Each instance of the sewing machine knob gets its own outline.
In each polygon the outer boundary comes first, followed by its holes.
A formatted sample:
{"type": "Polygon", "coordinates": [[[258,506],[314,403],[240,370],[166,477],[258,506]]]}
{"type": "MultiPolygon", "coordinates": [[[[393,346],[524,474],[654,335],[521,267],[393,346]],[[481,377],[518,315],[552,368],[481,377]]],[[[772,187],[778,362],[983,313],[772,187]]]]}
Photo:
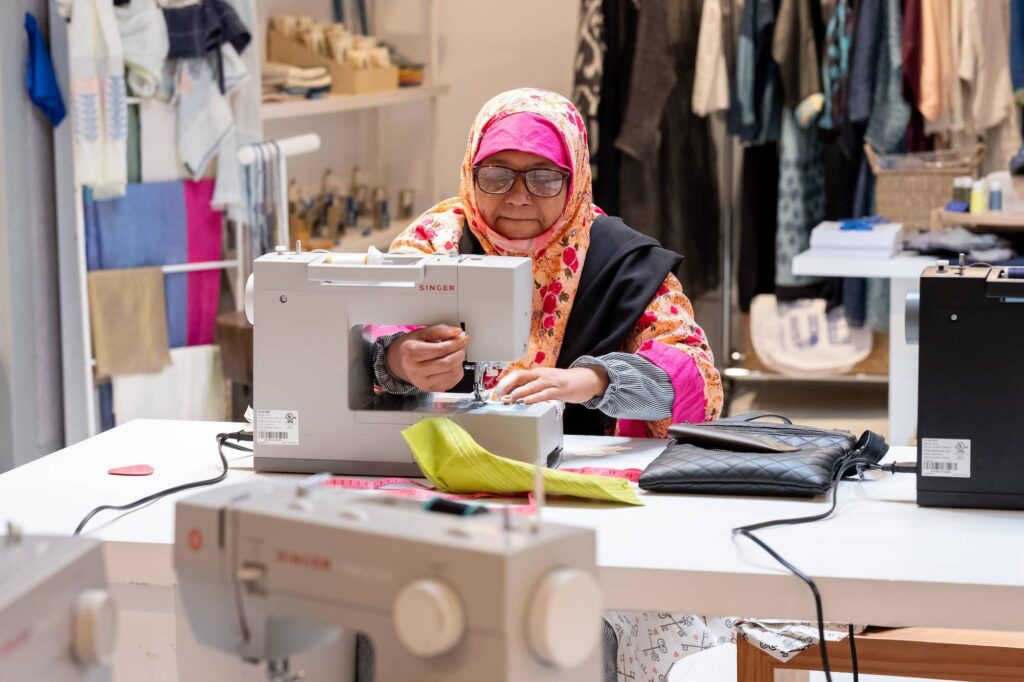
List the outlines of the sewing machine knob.
{"type": "Polygon", "coordinates": [[[72,617],[72,649],[75,660],[83,666],[108,665],[112,657],[116,626],[116,611],[112,600],[107,590],[95,589],[82,592],[77,598],[72,617]]]}
{"type": "Polygon", "coordinates": [[[544,577],[533,593],[527,611],[527,628],[529,643],[534,653],[545,662],[555,667],[572,668],[579,666],[593,653],[597,644],[601,614],[601,594],[599,586],[591,575],[578,569],[564,567],[553,570],[544,577]]]}
{"type": "Polygon", "coordinates": [[[248,276],[244,293],[244,305],[247,319],[250,324],[254,324],[254,272],[248,276]]]}
{"type": "Polygon", "coordinates": [[[431,579],[422,579],[406,585],[398,594],[393,611],[395,626],[399,639],[408,650],[417,656],[428,658],[446,653],[457,645],[465,632],[465,617],[459,594],[445,583],[431,579]]]}

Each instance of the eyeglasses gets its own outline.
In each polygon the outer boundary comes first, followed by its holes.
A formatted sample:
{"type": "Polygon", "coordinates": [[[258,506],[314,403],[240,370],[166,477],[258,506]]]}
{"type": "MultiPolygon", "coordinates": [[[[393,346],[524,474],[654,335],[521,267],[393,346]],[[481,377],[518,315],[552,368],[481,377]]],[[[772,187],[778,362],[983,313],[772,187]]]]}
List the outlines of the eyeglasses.
{"type": "Polygon", "coordinates": [[[570,176],[569,172],[564,170],[544,169],[534,169],[522,171],[499,166],[477,166],[473,169],[477,186],[482,192],[495,195],[504,194],[511,190],[518,176],[522,175],[528,192],[534,196],[542,198],[549,198],[557,196],[561,191],[566,178],[570,176]]]}

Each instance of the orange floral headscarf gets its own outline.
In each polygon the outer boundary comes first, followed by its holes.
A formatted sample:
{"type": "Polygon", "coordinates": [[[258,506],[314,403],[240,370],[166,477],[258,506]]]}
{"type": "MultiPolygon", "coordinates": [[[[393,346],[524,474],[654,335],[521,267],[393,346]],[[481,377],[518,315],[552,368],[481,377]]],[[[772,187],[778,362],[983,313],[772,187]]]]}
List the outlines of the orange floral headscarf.
{"type": "Polygon", "coordinates": [[[502,93],[484,105],[473,125],[461,171],[460,196],[442,202],[426,212],[396,238],[389,251],[396,253],[456,253],[463,230],[468,226],[488,255],[523,255],[533,258],[534,295],[530,345],[526,355],[511,364],[509,368],[553,367],[557,360],[590,241],[590,227],[598,211],[592,203],[591,175],[587,136],[582,118],[572,103],[557,93],[533,89],[519,89],[502,93]],[[570,156],[572,177],[569,194],[560,217],[527,253],[518,253],[499,246],[489,236],[490,232],[475,201],[473,163],[482,140],[490,126],[505,117],[520,113],[531,113],[553,123],[561,135],[570,156]]]}

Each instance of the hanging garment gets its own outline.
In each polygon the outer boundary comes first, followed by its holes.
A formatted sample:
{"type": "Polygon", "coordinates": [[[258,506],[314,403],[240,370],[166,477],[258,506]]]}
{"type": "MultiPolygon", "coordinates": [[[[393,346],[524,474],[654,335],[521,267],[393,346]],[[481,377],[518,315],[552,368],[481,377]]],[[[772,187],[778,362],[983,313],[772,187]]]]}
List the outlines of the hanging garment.
{"type": "Polygon", "coordinates": [[[883,16],[882,9],[884,0],[861,0],[857,5],[856,17],[850,66],[848,111],[850,123],[866,124],[870,116],[874,98],[877,56],[880,48],[882,37],[883,16]]]}
{"type": "Polygon", "coordinates": [[[124,374],[159,372],[170,363],[168,332],[164,310],[165,303],[163,274],[160,268],[142,268],[93,271],[87,274],[90,324],[96,377],[103,378],[124,374]]]}
{"type": "Polygon", "coordinates": [[[146,98],[155,96],[162,78],[169,47],[167,28],[163,13],[154,0],[134,0],[122,6],[115,7],[114,11],[124,51],[124,61],[128,71],[127,82],[130,92],[137,97],[146,98]]]}
{"type": "MultiPolygon", "coordinates": [[[[142,267],[186,263],[188,258],[187,229],[184,184],[179,181],[129,185],[124,197],[102,201],[86,200],[84,207],[87,268],[93,270],[142,267]]],[[[172,348],[187,345],[188,274],[174,273],[165,276],[166,312],[169,343],[172,348]]]]}
{"type": "Polygon", "coordinates": [[[113,410],[116,424],[120,425],[136,419],[172,419],[194,421],[224,421],[227,417],[227,400],[218,347],[213,345],[172,349],[170,353],[170,365],[158,373],[115,375],[113,379],[113,410]]]}
{"type": "Polygon", "coordinates": [[[693,113],[691,106],[701,4],[698,0],[675,2],[652,0],[641,5],[632,82],[622,132],[615,144],[623,153],[620,189],[620,211],[623,219],[639,231],[655,238],[666,248],[684,255],[686,262],[681,271],[682,285],[689,296],[697,297],[719,285],[720,239],[717,157],[708,121],[693,113]]]}
{"type": "Polygon", "coordinates": [[[727,110],[729,106],[729,86],[726,59],[723,40],[723,25],[721,0],[705,0],[701,13],[692,101],[692,111],[702,117],[721,111],[727,110]]]}
{"type": "MultiPolygon", "coordinates": [[[[215,186],[211,179],[198,182],[184,184],[184,195],[187,220],[188,244],[188,262],[216,262],[222,258],[222,213],[211,208],[211,199],[215,186]]],[[[203,271],[188,272],[187,341],[188,346],[213,344],[220,296],[222,269],[212,269],[203,271]]]]}
{"type": "Polygon", "coordinates": [[[175,78],[175,92],[171,103],[176,109],[178,153],[187,171],[194,180],[202,177],[209,162],[215,158],[225,137],[232,133],[234,124],[230,107],[218,86],[210,62],[204,57],[177,60],[175,78]]]}
{"type": "Polygon", "coordinates": [[[223,44],[231,44],[239,54],[243,53],[251,41],[252,35],[231,4],[224,0],[202,0],[197,4],[174,8],[165,7],[164,12],[170,46],[167,59],[186,59],[212,56],[217,66],[218,85],[222,94],[226,92],[223,76],[224,70],[220,48],[223,44]]]}
{"type": "Polygon", "coordinates": [[[65,108],[48,49],[37,22],[32,14],[26,13],[24,19],[24,26],[28,40],[28,51],[25,81],[30,100],[45,113],[55,127],[61,123],[66,114],[65,108]]]}
{"type": "Polygon", "coordinates": [[[731,92],[729,112],[727,118],[728,132],[737,136],[743,143],[756,145],[779,140],[782,115],[782,94],[778,68],[771,55],[776,12],[773,0],[750,0],[744,4],[741,20],[733,78],[730,84],[731,92]]]}
{"type": "Polygon", "coordinates": [[[934,130],[948,130],[951,111],[951,94],[949,74],[955,70],[952,60],[951,9],[951,0],[929,0],[921,4],[921,29],[922,33],[921,60],[921,88],[917,106],[926,120],[926,126],[932,125],[934,130]]]}
{"type": "MultiPolygon", "coordinates": [[[[214,208],[226,212],[228,219],[245,225],[247,217],[245,190],[245,171],[237,162],[237,151],[245,146],[256,143],[263,139],[261,112],[261,84],[255,74],[260,74],[261,57],[259,41],[254,41],[240,54],[232,44],[221,46],[226,56],[229,50],[239,54],[241,61],[240,67],[248,77],[232,86],[230,82],[224,83],[229,93],[228,99],[235,125],[234,133],[226,135],[219,150],[216,189],[212,200],[214,208]]],[[[229,0],[240,20],[250,33],[255,33],[257,25],[257,15],[255,0],[229,0]]],[[[230,71],[227,66],[229,60],[225,55],[225,69],[230,71]]]]}
{"type": "Polygon", "coordinates": [[[882,30],[876,64],[876,72],[872,106],[864,139],[877,150],[886,153],[898,151],[904,140],[910,117],[910,108],[902,96],[903,81],[901,47],[902,24],[900,0],[882,0],[882,30]]]}
{"type": "Polygon", "coordinates": [[[141,129],[140,112],[138,106],[128,106],[127,171],[127,180],[129,184],[142,182],[141,151],[141,129]]]}
{"type": "MultiPolygon", "coordinates": [[[[921,93],[922,7],[923,0],[906,0],[904,5],[901,55],[904,75],[903,94],[911,109],[911,117],[907,132],[906,151],[911,152],[929,151],[932,147],[931,137],[926,136],[924,118],[917,106],[921,93]]],[[[954,77],[958,78],[954,68],[954,77]]],[[[957,91],[960,84],[957,80],[957,91]]]]}
{"type": "Polygon", "coordinates": [[[1024,103],[1024,0],[1011,0],[1010,37],[1011,63],[1011,77],[1016,99],[1018,104],[1024,103]]]}
{"type": "Polygon", "coordinates": [[[156,99],[147,99],[140,102],[138,106],[140,121],[140,153],[142,182],[150,183],[178,180],[185,172],[180,166],[178,157],[175,109],[169,103],[156,99]]]}
{"type": "Polygon", "coordinates": [[[816,283],[819,279],[793,275],[792,258],[808,248],[810,230],[824,219],[825,192],[824,171],[818,134],[815,129],[802,129],[796,122],[793,112],[786,109],[783,119],[780,159],[779,192],[776,245],[776,270],[775,279],[777,287],[793,287],[816,283]]]}
{"type": "Polygon", "coordinates": [[[600,138],[592,165],[597,170],[593,177],[593,190],[594,202],[610,215],[617,215],[621,213],[619,201],[622,153],[614,144],[623,128],[623,121],[629,90],[638,19],[638,10],[633,0],[602,0],[605,48],[598,113],[598,130],[600,138]]]}
{"type": "Polygon", "coordinates": [[[605,49],[604,42],[604,17],[602,9],[602,0],[581,0],[581,5],[578,34],[579,41],[574,64],[574,73],[573,102],[584,119],[587,126],[591,158],[597,155],[599,141],[598,130],[598,116],[605,49]]]}
{"type": "Polygon", "coordinates": [[[76,183],[90,187],[97,199],[123,195],[127,179],[127,99],[122,48],[112,4],[103,0],[73,0],[68,34],[70,67],[70,86],[74,128],[73,134],[76,183]]]}
{"type": "Polygon", "coordinates": [[[823,108],[819,123],[820,128],[831,130],[839,129],[846,123],[847,91],[850,63],[849,65],[855,16],[849,0],[839,0],[826,28],[822,70],[823,108]]]}
{"type": "Polygon", "coordinates": [[[751,301],[756,294],[771,293],[775,290],[775,260],[780,161],[777,142],[764,145],[746,147],[743,151],[742,175],[740,183],[740,223],[739,266],[737,270],[740,309],[744,312],[748,312],[751,301]]]}
{"type": "Polygon", "coordinates": [[[783,94],[783,104],[794,111],[799,125],[806,128],[822,109],[824,101],[821,72],[824,27],[819,0],[781,0],[776,19],[772,42],[771,56],[778,65],[783,94]]]}
{"type": "Polygon", "coordinates": [[[960,79],[965,82],[965,130],[963,135],[953,140],[956,145],[969,145],[980,139],[986,144],[986,154],[981,167],[982,174],[1006,170],[1012,157],[1021,146],[1019,115],[1013,96],[1013,89],[1010,73],[1010,11],[1009,0],[963,0],[961,29],[962,33],[959,67],[960,79]]]}

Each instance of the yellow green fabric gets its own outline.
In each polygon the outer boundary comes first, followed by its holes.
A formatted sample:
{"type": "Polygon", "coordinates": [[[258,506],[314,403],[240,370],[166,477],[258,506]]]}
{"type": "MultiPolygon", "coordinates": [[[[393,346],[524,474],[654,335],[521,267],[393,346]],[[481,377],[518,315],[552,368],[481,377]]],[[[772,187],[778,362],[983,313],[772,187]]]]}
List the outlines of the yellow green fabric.
{"type": "MultiPolygon", "coordinates": [[[[435,417],[422,420],[402,432],[421,470],[439,491],[455,493],[487,493],[504,494],[528,492],[533,489],[536,465],[521,462],[494,455],[483,448],[462,428],[451,419],[435,417]]],[[[546,494],[562,495],[634,505],[642,505],[629,482],[623,479],[566,472],[546,468],[542,470],[546,494]]]]}

